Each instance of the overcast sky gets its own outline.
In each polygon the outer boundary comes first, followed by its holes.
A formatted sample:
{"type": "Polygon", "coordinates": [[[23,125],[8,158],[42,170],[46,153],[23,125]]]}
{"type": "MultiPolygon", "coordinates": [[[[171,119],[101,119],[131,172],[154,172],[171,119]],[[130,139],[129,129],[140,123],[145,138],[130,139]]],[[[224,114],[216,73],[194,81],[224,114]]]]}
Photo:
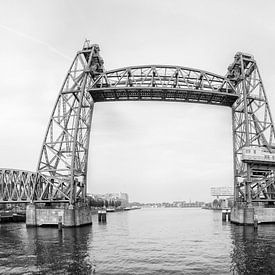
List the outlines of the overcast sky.
{"type": "MultiPolygon", "coordinates": [[[[113,69],[130,65],[151,64],[167,64],[198,68],[224,75],[236,52],[243,51],[255,55],[267,92],[273,114],[275,116],[275,32],[274,1],[204,0],[193,1],[179,0],[95,0],[70,0],[24,1],[0,0],[0,142],[0,166],[35,171],[42,143],[49,117],[66,73],[77,51],[81,49],[85,38],[99,44],[106,69],[113,69]]],[[[118,192],[128,192],[131,201],[211,200],[210,193],[210,186],[225,186],[233,184],[231,108],[195,104],[150,102],[116,102],[114,103],[96,103],[93,119],[89,166],[89,191],[93,193],[118,192]]]]}

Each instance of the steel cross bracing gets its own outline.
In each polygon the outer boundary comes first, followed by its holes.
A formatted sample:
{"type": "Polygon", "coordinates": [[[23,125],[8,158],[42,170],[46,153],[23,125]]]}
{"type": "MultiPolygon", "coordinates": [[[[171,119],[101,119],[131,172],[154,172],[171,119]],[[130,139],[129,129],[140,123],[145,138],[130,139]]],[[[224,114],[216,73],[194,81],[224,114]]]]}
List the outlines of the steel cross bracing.
{"type": "Polygon", "coordinates": [[[233,138],[234,154],[234,171],[235,201],[242,201],[247,203],[258,202],[275,201],[274,170],[274,164],[270,165],[253,161],[249,163],[242,162],[242,150],[246,147],[261,148],[268,152],[273,153],[275,148],[275,132],[270,109],[263,84],[256,62],[252,56],[244,53],[237,53],[233,64],[229,66],[227,76],[230,80],[239,94],[239,99],[232,105],[233,138]]]}
{"type": "Polygon", "coordinates": [[[18,202],[16,203],[25,202],[30,202],[33,195],[33,191],[39,192],[42,189],[35,188],[37,180],[37,173],[26,171],[2,168],[0,171],[0,201],[3,201],[7,203],[18,202]]]}

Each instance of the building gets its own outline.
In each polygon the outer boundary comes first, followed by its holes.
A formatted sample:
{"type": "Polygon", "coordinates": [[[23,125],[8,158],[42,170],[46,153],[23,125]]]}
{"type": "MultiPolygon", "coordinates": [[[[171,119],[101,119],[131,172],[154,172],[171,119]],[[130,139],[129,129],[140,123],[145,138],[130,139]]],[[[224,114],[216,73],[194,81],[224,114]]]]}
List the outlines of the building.
{"type": "Polygon", "coordinates": [[[89,194],[89,196],[93,197],[95,199],[99,199],[110,202],[111,201],[120,201],[120,206],[124,208],[129,206],[129,197],[127,193],[118,192],[120,193],[115,193],[97,194],[89,194]]]}

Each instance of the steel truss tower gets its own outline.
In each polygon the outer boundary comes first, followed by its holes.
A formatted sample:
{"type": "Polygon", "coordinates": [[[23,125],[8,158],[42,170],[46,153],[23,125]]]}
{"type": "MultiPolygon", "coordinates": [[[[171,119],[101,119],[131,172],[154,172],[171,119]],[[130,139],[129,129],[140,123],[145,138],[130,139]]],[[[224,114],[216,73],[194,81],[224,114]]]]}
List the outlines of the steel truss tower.
{"type": "Polygon", "coordinates": [[[259,150],[266,152],[267,158],[275,152],[275,137],[274,126],[269,105],[263,84],[256,61],[254,60],[253,56],[242,53],[236,53],[234,63],[229,66],[227,76],[233,84],[239,95],[238,100],[232,105],[233,138],[234,154],[234,189],[235,202],[243,202],[247,205],[252,205],[258,202],[271,203],[275,201],[274,177],[275,161],[268,162],[257,157],[248,161],[244,159],[243,155],[245,148],[249,148],[255,152],[259,150]]]}
{"type": "Polygon", "coordinates": [[[40,185],[43,191],[38,199],[34,194],[33,200],[54,200],[70,202],[70,204],[74,204],[78,201],[84,201],[86,196],[87,188],[86,181],[90,132],[91,122],[94,104],[93,99],[87,89],[103,71],[103,61],[99,54],[99,46],[86,41],[82,50],[77,53],[63,83],[52,113],[50,119],[47,129],[40,156],[37,170],[39,177],[38,186],[40,185]]]}

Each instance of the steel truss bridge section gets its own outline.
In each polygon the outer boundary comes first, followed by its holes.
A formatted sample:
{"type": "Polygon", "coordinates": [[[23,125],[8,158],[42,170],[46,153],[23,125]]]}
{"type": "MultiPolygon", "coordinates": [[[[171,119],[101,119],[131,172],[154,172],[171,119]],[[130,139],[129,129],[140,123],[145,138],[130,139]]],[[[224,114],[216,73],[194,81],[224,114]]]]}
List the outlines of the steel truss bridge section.
{"type": "Polygon", "coordinates": [[[35,202],[37,203],[52,202],[56,201],[61,202],[68,202],[68,200],[62,198],[59,194],[59,190],[52,187],[45,178],[45,177],[38,173],[29,171],[14,169],[4,168],[0,168],[0,203],[6,203],[10,204],[15,203],[26,203],[35,202]]]}
{"type": "Polygon", "coordinates": [[[9,169],[0,169],[0,202],[4,203],[13,202],[66,202],[73,205],[79,202],[85,202],[87,191],[88,152],[93,110],[95,102],[148,100],[153,101],[166,101],[211,104],[232,107],[234,169],[234,185],[235,201],[247,204],[262,202],[274,203],[275,199],[274,175],[275,163],[267,165],[259,162],[244,162],[242,158],[242,149],[253,146],[275,154],[274,137],[274,126],[269,105],[256,62],[252,56],[242,53],[237,53],[233,64],[229,66],[227,76],[222,76],[201,70],[177,66],[163,66],[157,65],[135,66],[108,71],[104,70],[103,63],[98,45],[85,41],[83,48],[76,55],[62,85],[49,120],[39,159],[36,173],[9,169]]]}
{"type": "Polygon", "coordinates": [[[147,65],[145,66],[136,66],[123,68],[106,72],[100,75],[100,76],[89,89],[89,91],[95,102],[111,101],[138,100],[167,101],[190,102],[230,106],[237,100],[238,95],[230,81],[225,77],[201,70],[176,66],[169,66],[147,65]]]}
{"type": "Polygon", "coordinates": [[[0,202],[13,203],[30,202],[33,196],[33,191],[39,189],[36,188],[37,178],[37,173],[32,172],[28,171],[9,169],[3,168],[0,171],[0,202]]]}

